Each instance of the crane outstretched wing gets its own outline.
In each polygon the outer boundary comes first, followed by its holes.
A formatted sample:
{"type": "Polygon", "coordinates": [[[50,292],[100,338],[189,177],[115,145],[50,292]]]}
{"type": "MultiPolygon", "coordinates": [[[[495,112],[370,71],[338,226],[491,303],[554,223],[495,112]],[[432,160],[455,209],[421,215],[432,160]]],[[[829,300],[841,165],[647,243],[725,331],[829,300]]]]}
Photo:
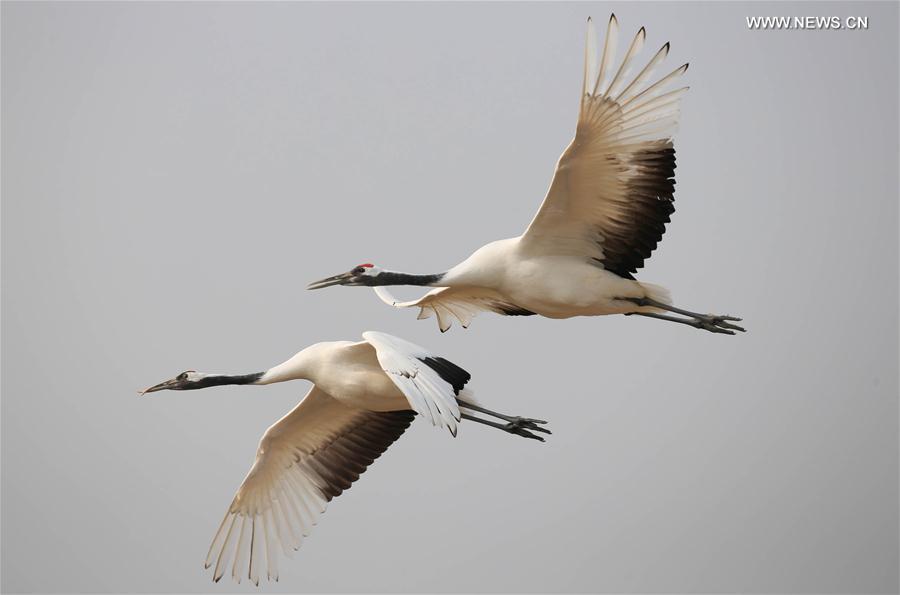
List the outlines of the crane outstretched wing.
{"type": "Polygon", "coordinates": [[[435,315],[441,332],[447,331],[451,326],[454,318],[466,329],[476,314],[482,311],[488,311],[509,316],[527,316],[535,313],[510,302],[499,293],[490,289],[477,287],[441,287],[433,289],[418,299],[404,302],[397,299],[384,286],[375,286],[374,291],[386,304],[399,308],[420,307],[418,319],[425,319],[435,315]]]}
{"type": "Polygon", "coordinates": [[[309,533],[330,500],[345,491],[408,427],[416,414],[412,411],[375,412],[347,407],[314,386],[296,407],[266,431],[260,442],[254,464],[238,490],[211,544],[205,567],[215,566],[213,578],[217,582],[231,565],[232,576],[238,582],[245,576],[258,585],[262,572],[270,579],[278,580],[278,557],[281,552],[289,556],[309,533]]]}
{"type": "Polygon", "coordinates": [[[660,241],[673,211],[675,153],[671,138],[679,117],[679,102],[687,87],[667,90],[687,70],[687,63],[651,84],[645,84],[668,53],[670,44],[666,43],[633,78],[628,78],[628,69],[646,39],[645,29],[641,28],[631,43],[619,67],[614,69],[618,25],[614,14],[610,19],[598,69],[596,39],[593,24],[588,22],[583,90],[575,138],[560,157],[554,177],[544,202],[520,241],[522,248],[539,254],[581,255],[622,277],[631,278],[660,241]]]}
{"type": "Polygon", "coordinates": [[[377,358],[382,368],[407,399],[412,409],[436,426],[448,428],[452,435],[456,436],[461,414],[456,397],[472,377],[469,373],[455,364],[445,359],[434,355],[427,350],[410,342],[388,334],[374,331],[367,331],[362,336],[375,349],[377,358]]]}

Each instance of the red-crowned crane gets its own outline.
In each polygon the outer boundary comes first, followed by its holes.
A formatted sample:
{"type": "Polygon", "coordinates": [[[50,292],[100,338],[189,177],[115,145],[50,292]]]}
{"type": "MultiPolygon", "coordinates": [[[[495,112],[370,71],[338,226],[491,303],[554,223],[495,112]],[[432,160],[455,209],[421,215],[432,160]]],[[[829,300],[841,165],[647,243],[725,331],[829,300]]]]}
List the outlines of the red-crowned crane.
{"type": "Polygon", "coordinates": [[[205,566],[214,566],[213,581],[218,581],[229,570],[238,583],[244,575],[257,584],[263,572],[271,580],[278,580],[278,556],[296,551],[330,500],[345,491],[408,427],[416,414],[455,435],[462,418],[491,426],[510,433],[542,441],[536,432],[549,433],[542,420],[503,415],[479,406],[465,387],[471,375],[460,367],[409,342],[384,333],[368,331],[361,342],[340,341],[314,344],[265,372],[240,375],[220,375],[188,371],[145,390],[141,394],[165,390],[190,390],[222,385],[263,385],[298,379],[310,380],[315,384],[297,406],[267,430],[260,441],[255,462],[237,492],[211,544],[205,566]],[[500,422],[479,418],[465,410],[498,418],[500,422]]]}
{"type": "Polygon", "coordinates": [[[465,328],[479,310],[508,315],[540,315],[551,318],[616,314],[633,314],[676,322],[717,333],[730,334],[744,329],[734,324],[740,318],[692,312],[673,306],[666,288],[636,280],[633,276],[655,249],[673,212],[675,156],[672,137],[679,115],[679,101],[689,87],[671,88],[688,67],[686,63],[651,84],[646,83],[670,50],[667,42],[633,78],[628,77],[629,67],[645,42],[646,32],[642,27],[632,40],[620,65],[615,68],[618,22],[612,14],[601,54],[598,50],[593,24],[588,22],[583,88],[575,138],[560,157],[546,198],[523,236],[489,243],[443,274],[417,275],[385,270],[366,262],[347,272],[309,284],[308,290],[336,285],[373,286],[381,299],[394,307],[420,307],[419,319],[436,315],[440,330],[446,331],[455,317],[465,328]],[[413,285],[437,287],[416,301],[399,302],[383,287],[391,285],[413,285]]]}

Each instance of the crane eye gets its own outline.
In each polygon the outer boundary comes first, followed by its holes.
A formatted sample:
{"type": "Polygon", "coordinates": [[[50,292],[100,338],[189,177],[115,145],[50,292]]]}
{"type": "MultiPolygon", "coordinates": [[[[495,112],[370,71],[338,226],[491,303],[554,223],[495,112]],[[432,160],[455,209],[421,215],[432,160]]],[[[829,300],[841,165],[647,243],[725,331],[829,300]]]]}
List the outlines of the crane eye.
{"type": "Polygon", "coordinates": [[[188,372],[186,371],[178,375],[177,380],[186,380],[188,377],[188,372]]]}
{"type": "Polygon", "coordinates": [[[350,272],[355,275],[360,275],[364,273],[365,269],[362,267],[356,267],[350,272]]]}

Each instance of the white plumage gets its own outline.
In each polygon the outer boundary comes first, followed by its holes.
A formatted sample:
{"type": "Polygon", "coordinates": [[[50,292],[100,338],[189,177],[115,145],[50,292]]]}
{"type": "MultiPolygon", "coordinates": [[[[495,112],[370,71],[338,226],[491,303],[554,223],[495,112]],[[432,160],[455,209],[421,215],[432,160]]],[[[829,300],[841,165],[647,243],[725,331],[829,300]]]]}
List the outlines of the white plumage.
{"type": "Polygon", "coordinates": [[[259,373],[236,376],[187,372],[142,391],[146,394],[162,390],[189,390],[229,384],[260,385],[307,378],[315,384],[297,406],[268,429],[260,441],[255,462],[234,497],[211,544],[206,560],[216,582],[228,572],[238,582],[245,576],[257,584],[261,575],[277,581],[279,556],[297,550],[332,498],[341,494],[405,431],[417,413],[434,425],[449,430],[455,437],[461,419],[467,419],[522,436],[542,440],[535,432],[549,433],[542,421],[499,414],[479,406],[464,387],[471,377],[467,371],[419,346],[389,334],[369,330],[360,342],[339,341],[312,345],[281,364],[259,373]],[[500,423],[473,416],[460,408],[487,414],[505,421],[500,423]]]}
{"type": "Polygon", "coordinates": [[[421,347],[397,337],[384,333],[369,331],[362,335],[375,349],[377,358],[382,368],[407,399],[410,408],[434,425],[447,428],[455,436],[457,432],[457,426],[461,416],[453,386],[441,378],[434,369],[424,364],[423,360],[433,357],[421,347]]]}

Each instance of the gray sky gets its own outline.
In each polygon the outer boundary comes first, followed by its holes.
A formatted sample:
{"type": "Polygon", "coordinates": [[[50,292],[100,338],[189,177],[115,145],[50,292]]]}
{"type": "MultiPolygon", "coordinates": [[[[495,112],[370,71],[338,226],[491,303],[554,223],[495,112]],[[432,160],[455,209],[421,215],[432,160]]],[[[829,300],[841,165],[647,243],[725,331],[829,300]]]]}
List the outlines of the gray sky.
{"type": "MultiPolygon", "coordinates": [[[[306,393],[307,383],[137,396],[134,391],[188,369],[240,373],[267,368],[317,340],[354,339],[365,329],[385,330],[424,345],[471,370],[480,400],[496,409],[550,420],[555,435],[544,445],[467,425],[456,440],[418,423],[348,492],[336,500],[270,591],[686,591],[885,592],[898,590],[898,77],[897,4],[636,3],[490,4],[2,3],[2,12],[2,563],[3,591],[190,592],[214,590],[202,566],[209,541],[250,463],[261,433],[306,393]],[[617,317],[560,321],[481,315],[469,329],[439,334],[434,323],[385,307],[366,289],[303,290],[306,283],[363,262],[414,272],[443,271],[489,240],[520,234],[538,206],[575,124],[586,16],[602,21],[615,9],[625,40],[643,24],[649,32],[645,55],[671,40],[670,67],[691,61],[679,133],[676,212],[665,238],[638,278],[668,286],[682,307],[743,315],[749,334],[728,338],[651,320],[617,317]],[[748,31],[746,15],[868,15],[868,31],[748,31]]],[[[221,582],[215,592],[257,590],[221,582]]]]}

